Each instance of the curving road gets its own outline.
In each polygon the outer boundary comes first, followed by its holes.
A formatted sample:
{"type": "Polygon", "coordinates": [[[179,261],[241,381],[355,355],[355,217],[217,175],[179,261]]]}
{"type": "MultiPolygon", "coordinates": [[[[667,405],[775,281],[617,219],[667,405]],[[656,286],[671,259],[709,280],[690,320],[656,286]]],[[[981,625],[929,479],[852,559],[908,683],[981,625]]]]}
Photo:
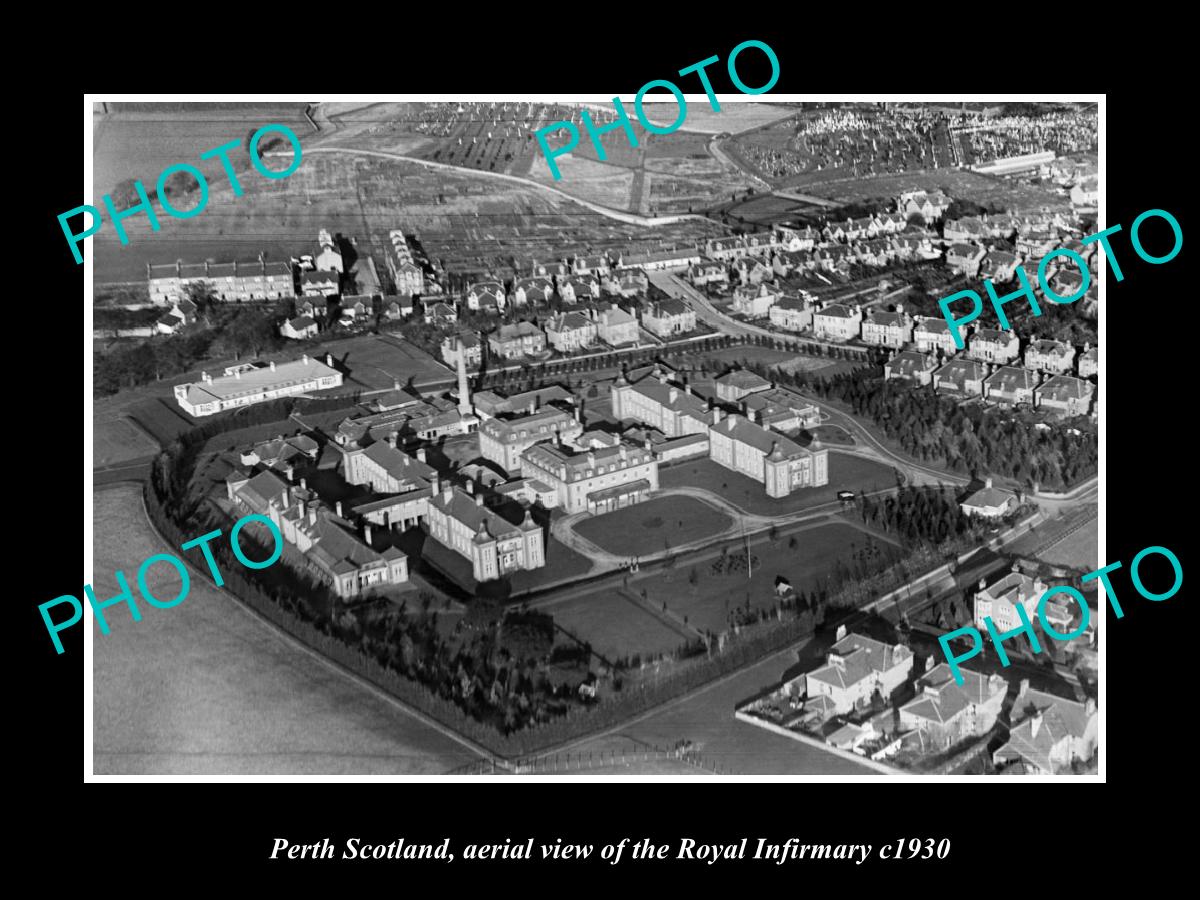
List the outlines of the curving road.
{"type": "MultiPolygon", "coordinates": [[[[682,214],[671,216],[645,216],[616,210],[570,194],[555,187],[531,180],[503,173],[472,169],[423,159],[394,152],[340,147],[320,146],[303,149],[305,155],[317,153],[362,155],[409,162],[430,168],[451,171],[460,175],[497,179],[550,192],[607,217],[628,224],[650,227],[676,224],[690,220],[701,221],[712,224],[712,220],[704,216],[693,214],[682,214]]],[[[289,152],[267,152],[263,156],[282,156],[290,159],[293,153],[289,152]]]]}

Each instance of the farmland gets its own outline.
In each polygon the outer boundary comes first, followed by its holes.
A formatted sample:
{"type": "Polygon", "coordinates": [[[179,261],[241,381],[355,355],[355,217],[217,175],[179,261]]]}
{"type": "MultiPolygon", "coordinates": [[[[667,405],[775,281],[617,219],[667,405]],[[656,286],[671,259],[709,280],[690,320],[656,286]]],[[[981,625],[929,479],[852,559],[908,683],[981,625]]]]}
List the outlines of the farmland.
{"type": "MultiPolygon", "coordinates": [[[[715,158],[709,151],[707,136],[682,130],[666,136],[647,133],[634,118],[632,126],[639,146],[633,147],[623,132],[610,132],[602,138],[606,158],[601,161],[581,122],[580,105],[521,103],[462,103],[391,103],[328,111],[336,131],[321,138],[322,145],[388,151],[471,170],[527,178],[613,209],[655,215],[699,210],[731,192],[744,190],[751,183],[742,173],[715,158]],[[533,131],[559,121],[568,121],[581,131],[581,140],[571,153],[555,158],[563,177],[555,182],[533,131]]],[[[752,106],[747,112],[730,112],[725,125],[756,124],[791,113],[765,104],[733,104],[726,108],[752,106]]],[[[597,128],[615,119],[611,106],[587,104],[597,128]]],[[[646,104],[649,114],[667,123],[674,118],[673,104],[646,104]]],[[[548,135],[549,146],[556,148],[566,143],[569,133],[565,129],[548,135]]],[[[688,125],[695,114],[701,124],[707,119],[689,107],[688,125]]],[[[722,116],[712,121],[721,130],[722,116]]]]}
{"type": "MultiPolygon", "coordinates": [[[[146,609],[141,622],[112,619],[112,633],[94,637],[94,766],[97,774],[436,774],[473,760],[474,754],[439,731],[405,714],[394,704],[339,674],[262,623],[222,591],[193,577],[191,595],[178,607],[167,610],[146,609]]],[[[110,597],[118,588],[110,572],[134,570],[141,560],[167,549],[146,523],[138,488],[117,488],[96,494],[94,512],[96,592],[110,597]]],[[[159,566],[149,573],[150,588],[163,597],[175,595],[172,568],[159,566]]]]}

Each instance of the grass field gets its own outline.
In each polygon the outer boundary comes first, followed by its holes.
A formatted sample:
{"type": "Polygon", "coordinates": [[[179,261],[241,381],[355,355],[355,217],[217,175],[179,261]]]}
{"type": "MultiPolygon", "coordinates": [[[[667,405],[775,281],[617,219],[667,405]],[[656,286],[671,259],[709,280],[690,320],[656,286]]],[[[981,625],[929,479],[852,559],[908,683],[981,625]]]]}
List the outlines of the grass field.
{"type": "Polygon", "coordinates": [[[880,566],[899,556],[899,548],[861,532],[849,524],[837,523],[820,525],[795,532],[796,547],[790,547],[789,537],[781,536],[774,542],[764,539],[752,543],[752,552],[756,559],[752,575],[748,578],[746,568],[730,573],[714,572],[710,562],[683,564],[637,582],[636,589],[646,590],[646,601],[655,606],[665,603],[670,611],[687,619],[688,625],[718,633],[730,626],[729,615],[736,607],[765,608],[775,604],[775,580],[778,575],[786,578],[796,590],[807,592],[819,587],[841,558],[871,542],[881,550],[880,566]],[[690,579],[693,569],[696,574],[695,583],[690,579]]]}
{"type": "Polygon", "coordinates": [[[125,418],[112,418],[93,422],[92,448],[93,448],[93,466],[104,466],[157,453],[161,447],[125,418]]]}
{"type": "MultiPolygon", "coordinates": [[[[210,191],[216,183],[222,186],[216,189],[227,194],[230,190],[221,163],[216,159],[200,161],[200,153],[234,140],[243,143],[248,133],[267,123],[281,123],[291,128],[301,140],[303,146],[313,130],[303,115],[305,103],[270,103],[255,102],[216,104],[108,104],[113,111],[107,114],[97,112],[93,117],[93,169],[96,200],[125,179],[139,179],[151,191],[161,171],[171,164],[185,162],[199,167],[210,181],[210,191]]],[[[229,154],[238,173],[250,167],[249,155],[243,149],[229,154]]],[[[260,179],[255,172],[247,178],[260,179]]]]}
{"type": "Polygon", "coordinates": [[[528,175],[533,180],[565,190],[572,195],[613,209],[636,211],[631,204],[631,191],[634,180],[634,169],[595,160],[581,154],[569,153],[555,158],[561,177],[559,181],[555,181],[545,157],[539,154],[532,158],[528,175]]]}
{"type": "MultiPolygon", "coordinates": [[[[143,621],[133,623],[122,607],[109,610],[110,635],[94,634],[94,763],[96,774],[311,775],[364,774],[439,774],[471,761],[475,754],[287,642],[220,591],[193,575],[190,595],[177,607],[159,610],[140,603],[143,621]]],[[[112,571],[134,572],[143,560],[156,553],[180,552],[157,539],[145,520],[138,488],[115,488],[94,497],[96,594],[106,598],[119,592],[112,571]]],[[[169,598],[178,591],[176,570],[161,564],[149,569],[148,582],[158,597],[169,598]]]]}
{"type": "Polygon", "coordinates": [[[766,495],[762,484],[722,466],[708,458],[683,462],[660,471],[660,485],[664,488],[689,486],[707,489],[748,512],[767,515],[798,511],[834,501],[839,490],[867,491],[895,487],[896,481],[892,468],[877,462],[829,449],[829,483],[823,486],[798,490],[784,498],[772,498],[766,495]]]}
{"type": "Polygon", "coordinates": [[[637,654],[645,655],[669,652],[679,647],[688,639],[630,599],[613,590],[602,590],[584,595],[548,609],[557,624],[579,639],[589,642],[595,651],[609,659],[637,654]]]}
{"type": "Polygon", "coordinates": [[[583,520],[573,527],[576,532],[611,553],[633,557],[661,550],[666,546],[674,547],[721,533],[733,523],[728,516],[707,504],[688,496],[668,496],[658,498],[617,511],[583,520]]]}
{"type": "Polygon", "coordinates": [[[392,389],[397,380],[403,387],[411,378],[415,387],[449,381],[454,377],[450,369],[421,349],[400,337],[393,335],[376,335],[367,334],[322,344],[321,353],[328,352],[348,371],[347,384],[356,383],[368,390],[392,389]]]}

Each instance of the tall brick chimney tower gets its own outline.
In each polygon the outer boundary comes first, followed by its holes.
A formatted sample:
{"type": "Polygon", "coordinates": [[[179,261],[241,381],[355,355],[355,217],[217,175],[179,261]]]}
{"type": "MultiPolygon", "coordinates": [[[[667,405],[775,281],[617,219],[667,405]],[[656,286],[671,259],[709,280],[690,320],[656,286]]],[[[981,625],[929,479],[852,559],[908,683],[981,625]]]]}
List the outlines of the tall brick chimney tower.
{"type": "Polygon", "coordinates": [[[472,406],[470,401],[465,358],[465,348],[460,337],[456,337],[458,389],[458,410],[463,417],[472,414],[472,406]]]}

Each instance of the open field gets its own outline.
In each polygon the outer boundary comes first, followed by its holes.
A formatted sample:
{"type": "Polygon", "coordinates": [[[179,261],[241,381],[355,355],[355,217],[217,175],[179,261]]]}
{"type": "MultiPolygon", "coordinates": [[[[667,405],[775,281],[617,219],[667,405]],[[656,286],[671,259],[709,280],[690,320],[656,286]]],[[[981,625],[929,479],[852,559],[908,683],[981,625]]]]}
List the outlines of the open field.
{"type": "Polygon", "coordinates": [[[689,496],[668,496],[657,498],[600,516],[584,519],[574,525],[574,531],[611,553],[633,557],[655,552],[667,545],[673,547],[719,534],[731,525],[732,521],[727,515],[707,504],[689,496]]]}
{"type": "Polygon", "coordinates": [[[821,487],[800,489],[783,498],[770,498],[765,492],[762,484],[746,476],[726,468],[707,458],[682,462],[660,470],[660,484],[661,488],[694,487],[706,489],[748,512],[763,515],[774,515],[806,509],[834,501],[839,490],[868,491],[895,487],[896,479],[892,468],[872,460],[829,449],[829,483],[821,487]]]}
{"type": "Polygon", "coordinates": [[[609,659],[625,656],[658,654],[675,650],[689,638],[669,626],[631,599],[612,589],[604,589],[567,601],[548,610],[553,616],[555,623],[577,638],[589,642],[596,652],[609,659]]]}
{"type": "Polygon", "coordinates": [[[157,453],[161,447],[126,419],[122,418],[111,418],[93,422],[92,448],[94,466],[104,466],[157,453]]]}
{"type": "Polygon", "coordinates": [[[735,706],[764,689],[777,685],[792,666],[796,657],[794,649],[777,654],[703,690],[681,702],[668,705],[637,722],[572,748],[572,753],[607,748],[616,736],[652,745],[671,746],[680,740],[689,740],[705,760],[717,763],[725,773],[753,775],[870,775],[874,772],[841,757],[736,720],[733,715],[735,706]]]}
{"type": "Polygon", "coordinates": [[[411,378],[415,387],[452,380],[454,375],[450,369],[421,349],[398,336],[365,334],[346,339],[321,344],[321,353],[331,353],[337,363],[344,366],[349,375],[344,379],[344,383],[351,386],[356,383],[367,390],[391,390],[397,380],[403,388],[411,378]]]}
{"type": "MultiPolygon", "coordinates": [[[[302,114],[306,103],[246,103],[109,103],[109,114],[97,112],[93,115],[94,181],[95,205],[100,206],[99,197],[126,179],[140,179],[148,190],[152,190],[161,171],[171,164],[187,162],[201,169],[210,180],[210,189],[219,182],[218,192],[230,193],[221,162],[216,159],[200,161],[200,153],[234,140],[243,143],[248,134],[267,123],[281,123],[291,128],[304,144],[314,131],[302,114]]],[[[230,153],[238,173],[250,167],[248,154],[243,149],[230,153]]],[[[257,172],[242,180],[261,179],[257,172]]]]}
{"type": "MultiPolygon", "coordinates": [[[[473,752],[341,675],[282,638],[217,589],[193,576],[187,600],[170,610],[142,606],[143,620],[134,624],[115,607],[110,616],[111,635],[94,634],[94,766],[97,774],[283,775],[288,774],[438,774],[474,760],[473,752]]],[[[152,533],[142,511],[139,489],[121,487],[95,496],[95,588],[99,597],[113,596],[118,590],[112,571],[131,572],[151,554],[172,551],[152,533]]],[[[177,592],[178,577],[170,566],[151,568],[147,578],[156,595],[166,598],[177,592]]]]}
{"type": "Polygon", "coordinates": [[[539,154],[532,159],[528,176],[533,180],[564,189],[573,195],[615,209],[637,211],[637,207],[631,203],[631,192],[635,178],[633,169],[598,161],[579,154],[571,153],[555,158],[561,177],[560,181],[555,181],[545,157],[539,154]]]}
{"type": "MultiPolygon", "coordinates": [[[[714,111],[706,96],[701,96],[688,101],[687,116],[681,131],[714,134],[726,132],[735,133],[762,126],[799,113],[797,108],[783,104],[748,102],[738,102],[731,98],[719,98],[720,112],[714,111]]],[[[669,125],[678,114],[677,104],[672,100],[665,102],[655,102],[648,100],[643,104],[646,115],[652,122],[669,125]]],[[[649,99],[658,95],[653,91],[646,95],[649,99]]],[[[632,99],[626,105],[632,108],[632,99]]],[[[684,94],[692,93],[685,89],[684,94]]]]}
{"type": "MultiPolygon", "coordinates": [[[[781,535],[774,543],[765,539],[752,543],[751,551],[755,559],[753,572],[748,578],[746,567],[732,572],[714,571],[712,563],[680,564],[678,568],[663,571],[636,584],[637,591],[645,590],[647,602],[657,607],[664,603],[671,612],[686,619],[688,625],[717,634],[730,626],[730,614],[737,608],[768,608],[776,602],[775,580],[778,575],[786,578],[797,591],[809,592],[820,587],[841,558],[850,556],[854,550],[872,544],[880,550],[878,563],[881,568],[900,555],[900,549],[842,522],[834,522],[787,533],[795,536],[796,546],[791,547],[789,537],[781,535]],[[693,570],[696,575],[694,584],[691,577],[693,570]]],[[[729,553],[745,553],[741,547],[729,553]]]]}

